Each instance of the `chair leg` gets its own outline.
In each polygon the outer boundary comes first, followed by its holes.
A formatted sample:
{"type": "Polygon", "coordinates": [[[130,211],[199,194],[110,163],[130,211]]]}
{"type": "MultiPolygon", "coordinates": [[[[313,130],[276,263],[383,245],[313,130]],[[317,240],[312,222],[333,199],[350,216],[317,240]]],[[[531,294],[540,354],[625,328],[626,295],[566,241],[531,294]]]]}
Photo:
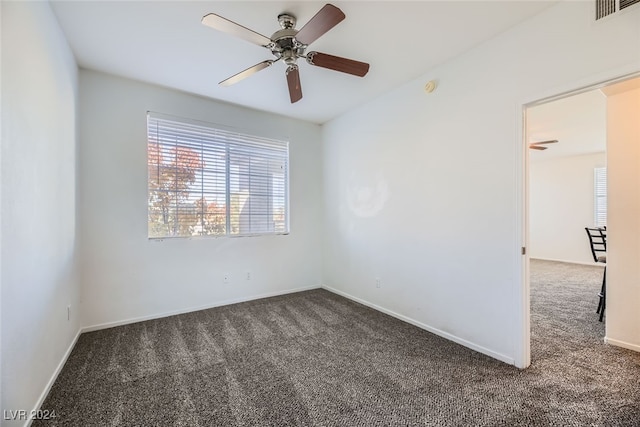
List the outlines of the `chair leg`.
{"type": "Polygon", "coordinates": [[[597,294],[599,298],[598,305],[596,312],[597,314],[601,314],[600,313],[603,308],[603,300],[605,285],[605,279],[603,275],[603,282],[601,287],[601,291],[597,294]]]}
{"type": "Polygon", "coordinates": [[[598,314],[599,314],[602,308],[602,295],[600,292],[598,295],[599,298],[598,305],[596,312],[598,314]]]}
{"type": "Polygon", "coordinates": [[[600,299],[599,300],[598,311],[596,312],[600,314],[599,319],[602,323],[605,310],[606,302],[606,266],[605,266],[601,291],[599,295],[600,299]]]}

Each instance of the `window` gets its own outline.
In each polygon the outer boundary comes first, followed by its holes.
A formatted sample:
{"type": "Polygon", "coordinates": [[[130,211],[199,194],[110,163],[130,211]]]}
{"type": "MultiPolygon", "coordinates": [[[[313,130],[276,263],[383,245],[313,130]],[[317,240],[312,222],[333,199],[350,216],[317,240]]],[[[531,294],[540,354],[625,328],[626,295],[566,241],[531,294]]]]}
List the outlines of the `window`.
{"type": "Polygon", "coordinates": [[[148,238],[272,234],[289,232],[288,203],[288,142],[253,136],[218,128],[206,123],[189,121],[149,112],[147,118],[148,141],[148,238]]]}
{"type": "Polygon", "coordinates": [[[601,227],[607,225],[607,180],[606,167],[594,168],[594,222],[595,226],[601,227]]]}

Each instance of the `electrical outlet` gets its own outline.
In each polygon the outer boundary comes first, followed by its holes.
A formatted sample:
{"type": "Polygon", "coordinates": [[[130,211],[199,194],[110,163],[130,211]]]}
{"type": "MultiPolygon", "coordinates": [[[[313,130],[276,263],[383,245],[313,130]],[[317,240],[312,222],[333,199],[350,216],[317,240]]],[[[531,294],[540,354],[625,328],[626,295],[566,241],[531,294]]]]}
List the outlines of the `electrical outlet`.
{"type": "Polygon", "coordinates": [[[375,281],[376,288],[380,288],[381,286],[381,280],[380,278],[376,278],[375,281]]]}
{"type": "Polygon", "coordinates": [[[246,273],[246,279],[247,281],[251,280],[251,273],[252,272],[248,271],[246,273]]]}
{"type": "Polygon", "coordinates": [[[71,305],[68,305],[67,308],[67,321],[70,321],[71,309],[71,305]]]}
{"type": "Polygon", "coordinates": [[[229,273],[225,273],[223,277],[223,283],[228,284],[230,281],[230,275],[229,273]]]}

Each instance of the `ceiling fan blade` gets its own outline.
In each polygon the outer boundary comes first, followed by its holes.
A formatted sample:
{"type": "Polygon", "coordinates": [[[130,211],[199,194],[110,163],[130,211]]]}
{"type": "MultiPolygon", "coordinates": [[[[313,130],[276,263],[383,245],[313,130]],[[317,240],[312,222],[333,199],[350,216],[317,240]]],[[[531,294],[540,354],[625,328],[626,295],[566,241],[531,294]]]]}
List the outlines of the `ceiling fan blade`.
{"type": "Polygon", "coordinates": [[[298,101],[302,98],[302,93],[299,74],[299,70],[297,65],[291,65],[286,69],[286,74],[289,91],[291,103],[294,103],[298,101]]]}
{"type": "Polygon", "coordinates": [[[543,141],[531,143],[530,145],[534,145],[534,146],[546,144],[556,143],[559,141],[557,140],[546,140],[548,141],[543,141]]]}
{"type": "Polygon", "coordinates": [[[366,75],[369,69],[369,64],[345,58],[335,56],[313,51],[307,54],[307,61],[309,64],[362,77],[366,75]]]}
{"type": "Polygon", "coordinates": [[[213,13],[211,13],[204,16],[202,19],[203,24],[212,28],[243,39],[247,41],[267,48],[272,42],[269,38],[234,22],[213,13]]]}
{"type": "Polygon", "coordinates": [[[229,86],[238,82],[256,73],[261,70],[270,66],[276,61],[273,60],[265,60],[230,77],[218,83],[223,86],[229,86]]]}
{"type": "Polygon", "coordinates": [[[327,4],[321,8],[298,32],[295,37],[298,42],[304,45],[309,45],[331,29],[343,20],[346,19],[344,13],[338,8],[330,4],[327,4]]]}
{"type": "Polygon", "coordinates": [[[546,150],[548,147],[533,145],[534,144],[530,144],[529,147],[530,149],[541,150],[546,150]]]}

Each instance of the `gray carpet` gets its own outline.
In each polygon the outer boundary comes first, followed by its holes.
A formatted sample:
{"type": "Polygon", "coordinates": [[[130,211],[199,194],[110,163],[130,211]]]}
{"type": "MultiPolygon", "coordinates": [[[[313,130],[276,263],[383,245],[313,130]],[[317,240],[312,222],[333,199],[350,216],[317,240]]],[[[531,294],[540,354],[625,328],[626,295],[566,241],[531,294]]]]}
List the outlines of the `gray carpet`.
{"type": "Polygon", "coordinates": [[[57,412],[56,420],[34,422],[34,426],[283,426],[292,425],[319,426],[512,426],[523,425],[586,426],[640,426],[640,354],[606,345],[602,341],[604,330],[595,313],[602,268],[536,261],[532,263],[532,367],[522,371],[321,289],[218,308],[83,334],[42,407],[57,412]]]}

